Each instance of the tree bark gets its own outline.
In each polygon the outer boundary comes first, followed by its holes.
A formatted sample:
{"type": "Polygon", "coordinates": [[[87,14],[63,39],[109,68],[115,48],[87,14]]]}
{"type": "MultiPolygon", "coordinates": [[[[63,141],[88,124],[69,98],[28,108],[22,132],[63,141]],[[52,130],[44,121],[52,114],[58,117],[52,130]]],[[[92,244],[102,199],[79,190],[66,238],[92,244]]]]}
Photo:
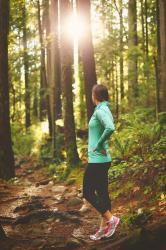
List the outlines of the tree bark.
{"type": "Polygon", "coordinates": [[[8,43],[9,21],[9,1],[0,0],[0,178],[5,179],[9,179],[15,175],[14,164],[14,159],[12,147],[11,133],[10,122],[9,95],[9,91],[8,68],[8,43]]]}
{"type": "Polygon", "coordinates": [[[78,164],[79,158],[77,150],[76,141],[75,125],[74,118],[73,101],[72,82],[72,78],[73,54],[72,39],[68,37],[68,34],[66,30],[68,19],[70,17],[71,13],[71,8],[69,0],[61,0],[60,3],[60,29],[61,35],[60,33],[61,55],[61,66],[62,86],[63,108],[64,125],[65,139],[65,144],[67,156],[67,161],[69,165],[74,165],[78,164]]]}
{"type": "MultiPolygon", "coordinates": [[[[43,84],[45,84],[45,88],[47,112],[49,128],[49,132],[50,138],[52,135],[52,124],[51,109],[50,104],[49,85],[49,80],[50,74],[48,74],[48,70],[49,54],[49,44],[48,42],[46,47],[44,43],[44,38],[46,43],[47,39],[47,36],[49,36],[50,29],[49,18],[49,2],[48,0],[44,0],[42,1],[43,9],[42,18],[41,23],[38,23],[39,27],[40,25],[42,26],[38,28],[40,29],[41,27],[41,31],[39,31],[40,38],[41,52],[41,64],[42,70],[41,68],[42,73],[41,77],[43,78],[43,84]],[[45,34],[44,36],[44,31],[46,31],[45,34]],[[46,69],[46,65],[47,63],[47,67],[46,69]],[[47,53],[47,58],[46,56],[47,53]],[[43,33],[42,31],[43,29],[43,33]]],[[[40,15],[39,11],[38,10],[38,15],[40,15]]],[[[39,21],[39,16],[38,19],[39,21]]]]}
{"type": "Polygon", "coordinates": [[[136,0],[129,0],[128,5],[128,44],[129,50],[128,69],[128,103],[129,101],[131,108],[136,102],[136,98],[138,95],[138,84],[137,80],[138,76],[137,67],[137,56],[135,53],[135,51],[137,47],[137,11],[136,0]]]}
{"type": "Polygon", "coordinates": [[[26,26],[27,18],[26,9],[26,5],[25,0],[24,0],[23,5],[23,24],[23,43],[24,53],[23,57],[24,63],[24,67],[25,85],[25,123],[26,129],[31,126],[30,115],[30,93],[29,76],[29,62],[28,55],[27,38],[27,30],[26,26]]]}
{"type": "Polygon", "coordinates": [[[123,75],[124,77],[123,62],[123,7],[122,2],[123,4],[122,0],[119,0],[119,6],[120,12],[119,10],[120,18],[120,96],[122,101],[124,97],[124,79],[123,75]]]}
{"type": "Polygon", "coordinates": [[[141,19],[142,33],[142,49],[145,54],[145,34],[144,19],[144,7],[143,0],[141,0],[141,19]]]}
{"type": "Polygon", "coordinates": [[[166,1],[164,0],[159,0],[159,4],[160,18],[160,40],[161,54],[160,71],[160,77],[161,89],[160,87],[161,93],[160,91],[161,97],[161,111],[166,112],[166,1]]]}
{"type": "MultiPolygon", "coordinates": [[[[48,114],[47,98],[46,95],[47,95],[46,91],[47,91],[46,87],[47,85],[46,80],[47,82],[46,76],[45,59],[45,49],[43,41],[43,33],[42,29],[41,14],[41,7],[40,0],[37,0],[37,6],[38,24],[39,35],[40,45],[40,98],[39,113],[39,117],[41,122],[46,116],[46,109],[48,114]]],[[[44,13],[44,10],[43,11],[44,13]]]]}
{"type": "Polygon", "coordinates": [[[161,109],[160,106],[160,60],[161,56],[160,39],[160,25],[159,8],[159,0],[156,0],[156,23],[157,27],[156,25],[157,31],[157,58],[154,58],[155,66],[156,83],[156,114],[158,118],[158,113],[159,113],[161,109]]]}
{"type": "Polygon", "coordinates": [[[85,88],[86,104],[88,121],[89,121],[91,116],[93,113],[94,109],[94,105],[92,101],[92,89],[93,85],[97,84],[96,68],[95,65],[94,52],[92,40],[91,23],[91,18],[90,11],[91,9],[90,0],[77,0],[77,10],[82,19],[82,22],[85,28],[84,35],[84,37],[80,38],[79,41],[79,46],[81,54],[81,56],[83,64],[84,80],[85,88]]]}
{"type": "Polygon", "coordinates": [[[56,154],[56,129],[55,120],[59,117],[61,117],[61,84],[60,63],[59,45],[58,24],[58,0],[51,0],[49,10],[49,14],[50,34],[50,43],[49,47],[50,51],[50,80],[49,84],[50,102],[52,121],[52,130],[53,128],[52,135],[52,142],[53,156],[57,155],[56,154]]]}

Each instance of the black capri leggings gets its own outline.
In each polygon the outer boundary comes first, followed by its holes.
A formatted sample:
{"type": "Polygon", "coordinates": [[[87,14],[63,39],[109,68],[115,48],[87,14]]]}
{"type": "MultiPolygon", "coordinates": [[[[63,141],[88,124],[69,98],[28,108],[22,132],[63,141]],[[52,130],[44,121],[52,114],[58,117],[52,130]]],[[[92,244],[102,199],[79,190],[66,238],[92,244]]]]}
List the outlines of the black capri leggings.
{"type": "Polygon", "coordinates": [[[85,171],[83,181],[83,198],[85,198],[92,206],[96,208],[97,211],[103,215],[107,210],[111,210],[111,202],[108,191],[108,172],[110,165],[111,167],[111,162],[106,162],[104,163],[88,163],[88,164],[85,171]]]}

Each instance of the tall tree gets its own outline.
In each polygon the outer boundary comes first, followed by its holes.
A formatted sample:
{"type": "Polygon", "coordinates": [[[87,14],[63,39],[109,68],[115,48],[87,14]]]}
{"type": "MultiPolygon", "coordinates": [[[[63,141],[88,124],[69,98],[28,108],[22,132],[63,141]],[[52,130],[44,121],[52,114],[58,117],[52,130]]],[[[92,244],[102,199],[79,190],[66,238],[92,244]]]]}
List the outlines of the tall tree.
{"type": "Polygon", "coordinates": [[[160,79],[161,87],[161,111],[162,111],[166,112],[166,1],[164,0],[159,0],[159,4],[160,18],[160,41],[161,55],[160,72],[161,75],[160,79]]]}
{"type": "Polygon", "coordinates": [[[27,38],[27,26],[26,28],[27,18],[26,1],[27,0],[24,0],[23,3],[23,14],[22,12],[23,18],[23,43],[24,53],[23,57],[24,63],[24,67],[25,85],[25,125],[27,129],[31,124],[30,115],[30,93],[29,76],[29,60],[28,55],[27,38]]]}
{"type": "Polygon", "coordinates": [[[119,0],[119,7],[120,11],[119,9],[120,21],[120,87],[121,101],[124,97],[124,77],[123,62],[123,4],[122,0],[119,0]]]}
{"type": "Polygon", "coordinates": [[[93,85],[97,84],[96,68],[95,65],[94,52],[92,40],[91,23],[91,7],[90,0],[85,0],[87,1],[81,0],[77,0],[77,9],[78,13],[82,19],[82,23],[83,23],[86,30],[84,32],[84,37],[80,39],[79,40],[79,46],[81,54],[83,65],[84,78],[86,102],[88,120],[89,120],[94,110],[94,106],[92,100],[92,89],[93,85]]]}
{"type": "Polygon", "coordinates": [[[155,72],[156,78],[156,114],[158,118],[158,114],[160,111],[160,60],[161,56],[160,39],[160,25],[159,8],[159,0],[156,0],[156,21],[157,37],[157,59],[154,55],[155,72]]]}
{"type": "Polygon", "coordinates": [[[131,106],[133,103],[134,105],[135,99],[138,95],[138,84],[137,80],[138,76],[137,67],[137,51],[136,53],[137,45],[137,9],[136,0],[129,0],[128,3],[128,45],[129,49],[128,62],[128,100],[131,106]]]}
{"type": "Polygon", "coordinates": [[[46,1],[46,29],[47,51],[47,86],[49,102],[50,112],[50,133],[52,140],[52,147],[53,157],[55,157],[57,152],[56,147],[56,126],[55,121],[59,118],[61,117],[61,84],[60,63],[59,41],[58,26],[58,0],[54,1],[55,0],[51,0],[49,5],[49,1],[46,1]]]}
{"type": "MultiPolygon", "coordinates": [[[[37,0],[37,7],[38,25],[39,34],[40,46],[40,52],[41,50],[40,59],[40,94],[40,113],[40,119],[41,121],[45,118],[46,114],[46,110],[48,109],[47,105],[47,101],[46,94],[47,89],[46,87],[47,85],[46,80],[47,82],[46,75],[45,58],[45,49],[43,39],[43,34],[41,16],[41,5],[40,0],[37,0]]],[[[44,8],[46,6],[43,6],[43,10],[44,8]]],[[[44,14],[44,9],[43,12],[44,14]]]]}
{"type": "Polygon", "coordinates": [[[74,165],[78,163],[79,159],[76,142],[75,124],[74,119],[73,100],[72,83],[72,79],[73,71],[72,73],[73,59],[73,45],[72,40],[73,39],[69,38],[68,33],[66,29],[69,18],[71,14],[71,10],[70,1],[68,0],[61,0],[60,3],[60,26],[61,34],[60,38],[61,48],[61,64],[62,88],[63,108],[64,126],[65,138],[65,142],[67,157],[67,161],[69,165],[74,165]]]}
{"type": "Polygon", "coordinates": [[[48,84],[46,70],[46,57],[44,39],[44,35],[43,35],[46,24],[45,26],[45,22],[46,23],[45,18],[48,6],[47,5],[44,0],[42,3],[43,5],[43,14],[41,18],[41,5],[40,0],[37,0],[37,4],[38,22],[39,35],[40,45],[40,120],[41,120],[46,116],[45,111],[47,111],[48,120],[49,126],[49,131],[50,137],[52,134],[52,127],[51,112],[49,99],[48,88],[48,84]]]}
{"type": "Polygon", "coordinates": [[[59,42],[58,23],[58,0],[51,0],[50,9],[50,22],[51,42],[51,61],[52,81],[52,85],[54,85],[54,100],[55,120],[61,117],[62,113],[61,112],[61,77],[60,58],[59,42]]]}
{"type": "Polygon", "coordinates": [[[0,178],[7,179],[14,177],[15,173],[14,168],[14,158],[12,148],[11,132],[10,123],[9,99],[9,92],[8,69],[8,43],[9,21],[9,0],[3,1],[5,0],[0,0],[0,178]]]}
{"type": "Polygon", "coordinates": [[[145,23],[144,18],[144,4],[143,0],[141,0],[141,20],[142,34],[142,49],[145,54],[145,32],[144,21],[145,23]]]}

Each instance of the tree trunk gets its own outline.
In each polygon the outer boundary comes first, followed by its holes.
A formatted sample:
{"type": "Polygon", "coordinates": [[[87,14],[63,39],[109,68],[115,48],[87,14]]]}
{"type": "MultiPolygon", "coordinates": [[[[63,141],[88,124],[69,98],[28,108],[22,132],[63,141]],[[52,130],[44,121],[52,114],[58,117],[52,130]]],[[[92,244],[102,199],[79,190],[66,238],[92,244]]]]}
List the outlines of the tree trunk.
{"type": "MultiPolygon", "coordinates": [[[[47,62],[48,64],[49,52],[49,44],[47,41],[47,36],[49,36],[50,29],[49,25],[49,0],[42,0],[42,4],[43,10],[42,17],[40,21],[39,25],[41,25],[41,32],[39,32],[39,37],[41,34],[40,40],[43,44],[41,48],[41,56],[42,64],[41,62],[42,68],[42,72],[43,84],[45,84],[45,91],[46,97],[45,95],[46,100],[47,114],[48,118],[49,132],[50,138],[52,135],[52,127],[51,110],[50,105],[49,86],[49,75],[47,71],[48,67],[47,62]],[[47,42],[47,46],[46,47],[45,42],[47,42]],[[47,66],[47,68],[46,69],[46,64],[47,66]],[[47,58],[46,56],[47,53],[47,58]],[[43,29],[43,33],[42,31],[43,29]]],[[[41,15],[39,12],[38,15],[41,15]]],[[[39,21],[39,18],[38,19],[39,21]]]]}
{"type": "Polygon", "coordinates": [[[29,62],[28,55],[27,38],[27,31],[26,24],[27,20],[26,9],[26,5],[25,0],[24,0],[23,7],[23,26],[23,40],[24,54],[23,58],[24,62],[24,67],[25,85],[25,125],[26,129],[31,126],[30,115],[30,94],[29,77],[29,62]]]}
{"type": "Polygon", "coordinates": [[[68,37],[68,33],[66,31],[67,22],[68,22],[67,18],[69,18],[71,14],[71,8],[69,0],[61,0],[60,3],[60,28],[61,34],[60,38],[61,48],[61,66],[62,86],[63,108],[64,125],[65,133],[65,142],[67,157],[67,161],[69,165],[74,165],[78,164],[79,158],[77,150],[76,141],[75,125],[74,118],[73,103],[72,82],[72,76],[73,56],[72,39],[68,37]]]}
{"type": "Polygon", "coordinates": [[[119,11],[120,17],[120,88],[121,100],[123,100],[124,96],[124,80],[123,73],[124,75],[123,68],[123,9],[122,0],[119,0],[119,5],[120,13],[119,11]]]}
{"type": "Polygon", "coordinates": [[[61,66],[60,59],[60,52],[59,43],[58,24],[58,0],[51,0],[50,11],[50,30],[52,35],[51,44],[51,56],[52,54],[51,61],[52,61],[51,65],[53,74],[52,75],[52,86],[54,86],[54,110],[55,114],[54,115],[56,120],[62,117],[62,113],[61,94],[61,69],[60,64],[61,66]]]}
{"type": "Polygon", "coordinates": [[[145,49],[146,59],[146,64],[145,71],[146,83],[147,97],[146,101],[147,105],[147,108],[150,104],[150,92],[149,83],[150,85],[149,78],[150,63],[149,60],[149,38],[148,23],[148,14],[147,9],[148,11],[148,5],[147,0],[145,0],[145,9],[144,7],[145,11],[145,35],[146,45],[145,49]]]}
{"type": "Polygon", "coordinates": [[[128,5],[128,44],[129,50],[128,69],[128,101],[131,107],[136,103],[136,98],[138,95],[138,84],[137,80],[138,76],[137,69],[137,56],[135,52],[135,51],[137,47],[137,13],[136,0],[129,0],[128,5]]]}
{"type": "MultiPolygon", "coordinates": [[[[47,105],[46,90],[47,92],[46,85],[47,87],[46,80],[47,80],[46,77],[45,60],[45,49],[43,41],[42,23],[41,22],[41,11],[40,0],[37,0],[37,5],[38,23],[39,36],[40,44],[40,79],[40,103],[39,107],[40,121],[42,121],[46,116],[46,110],[48,110],[47,105]]],[[[44,13],[44,10],[43,11],[44,13]]]]}
{"type": "Polygon", "coordinates": [[[116,75],[115,84],[116,100],[116,120],[118,120],[119,116],[119,93],[118,82],[118,78],[117,65],[116,68],[116,72],[115,70],[116,75]]]}
{"type": "Polygon", "coordinates": [[[36,118],[38,118],[38,93],[37,89],[38,90],[36,81],[34,84],[34,92],[33,107],[33,116],[36,118]]]}
{"type": "Polygon", "coordinates": [[[79,46],[81,54],[83,65],[84,78],[85,90],[86,101],[87,113],[88,120],[89,122],[91,116],[93,113],[94,109],[94,105],[92,101],[92,89],[93,85],[97,84],[97,80],[95,64],[94,53],[92,40],[91,25],[91,20],[90,11],[91,7],[90,4],[90,0],[77,0],[77,10],[82,19],[82,21],[85,27],[84,36],[80,39],[79,40],[79,46]]]}
{"type": "Polygon", "coordinates": [[[142,49],[145,54],[145,35],[144,20],[144,7],[143,0],[141,0],[141,19],[142,33],[142,49]]]}
{"type": "Polygon", "coordinates": [[[149,51],[149,41],[148,26],[148,21],[147,23],[148,15],[147,11],[148,7],[147,4],[147,0],[145,0],[145,27],[146,41],[146,57],[148,61],[149,51]]]}
{"type": "Polygon", "coordinates": [[[14,168],[14,158],[12,148],[11,134],[10,121],[9,97],[9,91],[8,68],[8,43],[9,21],[9,1],[0,0],[0,178],[4,179],[8,179],[12,177],[14,177],[15,173],[14,168]]]}
{"type": "Polygon", "coordinates": [[[159,4],[160,18],[160,39],[161,55],[160,72],[161,76],[160,77],[161,89],[160,87],[161,93],[161,111],[166,112],[166,1],[164,0],[159,0],[159,4]]]}
{"type": "Polygon", "coordinates": [[[56,154],[56,129],[55,120],[59,117],[61,117],[61,85],[60,64],[60,59],[59,48],[58,21],[58,0],[51,0],[50,5],[49,11],[50,37],[50,74],[50,102],[52,121],[52,129],[53,127],[52,136],[52,142],[53,156],[57,155],[56,154]]]}
{"type": "Polygon", "coordinates": [[[156,22],[157,28],[156,26],[157,30],[157,58],[158,59],[154,58],[155,63],[155,67],[156,83],[156,112],[158,118],[158,114],[160,111],[160,60],[161,56],[160,39],[160,26],[159,9],[159,0],[156,0],[156,22]]]}
{"type": "Polygon", "coordinates": [[[49,1],[47,1],[46,8],[46,39],[47,43],[46,52],[47,56],[46,58],[46,62],[47,68],[46,66],[47,80],[47,93],[48,97],[49,113],[49,126],[50,136],[52,136],[54,128],[53,130],[53,123],[51,109],[50,90],[51,74],[51,50],[49,38],[50,34],[50,27],[49,10],[49,1]]]}
{"type": "Polygon", "coordinates": [[[26,5],[25,0],[24,0],[23,7],[23,40],[24,56],[23,54],[24,66],[25,86],[25,123],[26,129],[31,125],[30,116],[30,93],[29,76],[29,63],[28,54],[27,49],[28,51],[27,44],[27,34],[26,21],[27,17],[26,12],[26,5]]]}
{"type": "Polygon", "coordinates": [[[79,124],[80,128],[86,128],[87,114],[85,111],[86,107],[85,98],[84,83],[83,82],[82,72],[80,68],[81,67],[82,69],[82,64],[80,65],[79,63],[79,124]]]}

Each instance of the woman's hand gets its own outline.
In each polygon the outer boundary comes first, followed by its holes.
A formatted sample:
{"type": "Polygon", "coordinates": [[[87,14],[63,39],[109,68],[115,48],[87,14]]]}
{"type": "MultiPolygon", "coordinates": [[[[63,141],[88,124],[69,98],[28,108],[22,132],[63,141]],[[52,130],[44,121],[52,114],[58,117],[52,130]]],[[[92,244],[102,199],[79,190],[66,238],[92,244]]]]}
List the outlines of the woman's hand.
{"type": "MultiPolygon", "coordinates": [[[[106,150],[105,149],[101,149],[101,153],[104,155],[106,155],[106,150]]],[[[93,149],[93,153],[94,152],[98,150],[97,147],[93,149]]],[[[99,151],[100,151],[100,150],[99,149],[99,151]]]]}

